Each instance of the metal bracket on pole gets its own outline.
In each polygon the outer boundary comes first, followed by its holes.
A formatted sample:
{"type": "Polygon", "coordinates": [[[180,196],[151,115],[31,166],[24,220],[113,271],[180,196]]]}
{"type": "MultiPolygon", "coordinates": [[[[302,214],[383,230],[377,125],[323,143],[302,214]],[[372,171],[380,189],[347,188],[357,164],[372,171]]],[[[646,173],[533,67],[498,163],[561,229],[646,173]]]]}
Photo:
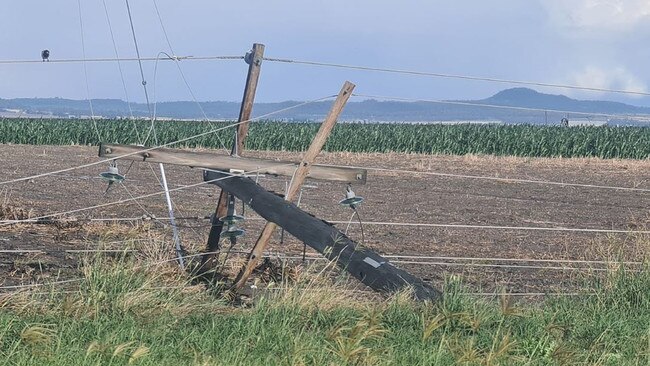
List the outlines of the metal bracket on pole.
{"type": "Polygon", "coordinates": [[[165,172],[164,167],[161,162],[159,165],[161,176],[161,180],[165,194],[168,207],[169,215],[173,233],[173,237],[175,245],[176,254],[178,258],[178,262],[181,269],[185,269],[185,265],[183,257],[183,252],[181,246],[180,239],[177,226],[176,226],[172,203],[169,191],[165,172]]]}

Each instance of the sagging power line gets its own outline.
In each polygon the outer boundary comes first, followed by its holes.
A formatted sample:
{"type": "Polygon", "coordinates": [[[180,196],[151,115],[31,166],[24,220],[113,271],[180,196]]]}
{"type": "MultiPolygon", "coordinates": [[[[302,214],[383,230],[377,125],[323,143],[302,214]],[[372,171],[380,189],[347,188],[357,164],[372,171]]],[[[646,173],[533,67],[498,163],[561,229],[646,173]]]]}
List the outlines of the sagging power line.
{"type": "Polygon", "coordinates": [[[284,58],[273,58],[265,57],[264,60],[274,62],[336,68],[401,74],[432,77],[458,79],[480,81],[510,84],[536,86],[580,90],[588,91],[605,92],[646,96],[650,96],[649,92],[629,90],[594,87],[590,87],[575,85],[554,83],[508,79],[489,77],[485,77],[457,74],[453,74],[433,72],[388,68],[355,65],[290,59],[284,58]]]}

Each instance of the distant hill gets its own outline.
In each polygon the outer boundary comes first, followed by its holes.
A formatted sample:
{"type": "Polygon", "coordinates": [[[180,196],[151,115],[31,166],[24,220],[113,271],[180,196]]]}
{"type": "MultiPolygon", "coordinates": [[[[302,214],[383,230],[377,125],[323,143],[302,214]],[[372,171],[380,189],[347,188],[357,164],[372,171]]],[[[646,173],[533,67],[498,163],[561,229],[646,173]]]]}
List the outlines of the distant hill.
{"type": "Polygon", "coordinates": [[[563,95],[546,94],[527,88],[512,88],[501,91],[490,97],[476,102],[496,105],[511,106],[574,111],[579,112],[617,114],[646,114],[650,113],[650,108],[635,106],[623,103],[608,101],[576,100],[563,95]]]}
{"type": "MultiPolygon", "coordinates": [[[[369,100],[349,102],[342,115],[343,120],[410,122],[449,121],[498,121],[506,123],[558,123],[566,114],[551,110],[593,113],[593,115],[568,114],[569,118],[586,118],[605,119],[596,114],[650,114],[650,108],[609,101],[590,101],[573,99],[563,95],[544,94],[528,88],[512,88],[501,91],[486,99],[474,100],[448,101],[455,104],[428,102],[406,102],[369,100]],[[549,110],[548,112],[486,107],[487,104],[497,106],[519,107],[549,110]]],[[[77,117],[90,115],[88,101],[57,98],[19,98],[17,99],[0,99],[0,112],[5,111],[3,115],[8,115],[6,110],[27,115],[50,115],[60,117],[77,117]]],[[[195,103],[186,101],[158,102],[155,107],[157,117],[183,119],[200,119],[204,117],[195,103]]],[[[332,101],[325,101],[302,106],[289,111],[274,115],[269,119],[304,120],[321,120],[329,109],[332,101]]],[[[200,103],[208,118],[217,119],[236,119],[239,111],[239,103],[233,102],[216,101],[200,103]]],[[[130,115],[129,108],[126,102],[116,99],[92,99],[95,114],[111,118],[130,115]]],[[[261,115],[299,104],[298,100],[276,103],[259,103],[255,105],[254,115],[261,115]]],[[[132,103],[130,107],[133,114],[138,117],[146,117],[150,115],[146,104],[132,103]]],[[[613,119],[614,123],[633,122],[623,119],[613,119]]]]}

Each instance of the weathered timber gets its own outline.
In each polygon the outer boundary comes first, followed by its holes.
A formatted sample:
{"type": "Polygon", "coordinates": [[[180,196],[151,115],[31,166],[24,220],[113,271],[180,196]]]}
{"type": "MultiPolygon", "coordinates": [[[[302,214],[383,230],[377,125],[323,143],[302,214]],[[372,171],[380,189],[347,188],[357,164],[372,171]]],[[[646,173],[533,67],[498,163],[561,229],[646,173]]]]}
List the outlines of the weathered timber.
{"type": "Polygon", "coordinates": [[[413,289],[413,293],[416,299],[434,301],[441,298],[442,293],[411,274],[392,265],[384,258],[371,250],[361,247],[332,225],[309,214],[299,208],[294,204],[277,195],[267,191],[249,178],[238,176],[233,177],[229,174],[213,171],[204,171],[204,180],[216,185],[241,199],[263,218],[280,226],[295,237],[319,252],[371,288],[382,293],[393,293],[409,287],[413,289]]]}
{"type": "Polygon", "coordinates": [[[244,147],[245,140],[247,136],[258,82],[261,70],[261,65],[263,58],[265,46],[262,44],[254,43],[251,51],[247,60],[249,67],[238,120],[240,123],[237,127],[237,132],[235,142],[234,142],[231,154],[236,156],[240,154],[244,147]]]}
{"type": "MultiPolygon", "coordinates": [[[[194,152],[175,149],[160,148],[143,152],[144,148],[140,146],[131,145],[101,144],[99,150],[99,157],[152,162],[206,168],[225,171],[237,170],[242,171],[256,171],[254,173],[292,177],[299,163],[244,157],[237,157],[209,152],[194,152]]],[[[308,178],[314,179],[365,184],[367,173],[366,169],[332,167],[315,164],[311,166],[308,178]]]]}
{"type": "MultiPolygon", "coordinates": [[[[337,121],[339,116],[352,93],[355,87],[355,85],[346,80],[340,91],[329,112],[311,143],[300,164],[293,175],[284,199],[291,202],[299,191],[313,164],[317,156],[320,152],[337,121]]],[[[273,222],[267,222],[262,231],[254,247],[248,256],[248,260],[239,273],[234,284],[234,288],[241,288],[258,264],[276,227],[273,222]]]]}
{"type": "MultiPolygon", "coordinates": [[[[262,44],[254,43],[246,61],[249,66],[239,115],[237,128],[231,152],[232,156],[239,156],[244,148],[245,140],[248,134],[249,126],[258,82],[261,70],[261,65],[265,46],[262,44]]],[[[207,242],[207,253],[213,253],[219,249],[221,239],[220,235],[223,229],[223,223],[218,219],[226,215],[227,209],[227,202],[229,201],[227,192],[221,191],[214,214],[211,220],[211,227],[207,242]]],[[[207,254],[202,257],[202,267],[209,259],[213,257],[213,254],[207,254]]]]}

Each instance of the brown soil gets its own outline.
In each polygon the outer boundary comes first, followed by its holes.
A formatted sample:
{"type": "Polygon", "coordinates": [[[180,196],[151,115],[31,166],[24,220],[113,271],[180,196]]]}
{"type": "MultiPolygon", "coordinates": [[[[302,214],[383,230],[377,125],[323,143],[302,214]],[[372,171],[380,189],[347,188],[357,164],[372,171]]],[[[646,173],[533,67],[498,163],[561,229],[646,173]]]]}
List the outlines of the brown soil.
{"type": "MultiPolygon", "coordinates": [[[[492,229],[409,227],[387,224],[375,225],[371,222],[394,222],[585,228],[639,230],[649,227],[650,192],[631,191],[472,179],[391,172],[369,171],[367,185],[353,187],[365,200],[359,211],[364,222],[365,244],[383,254],[446,257],[595,260],[609,260],[615,257],[634,261],[648,253],[648,238],[638,235],[492,229]]],[[[485,176],[650,189],[650,161],[582,159],[550,159],[474,156],[431,156],[427,155],[323,153],[318,162],[324,163],[485,176]]],[[[126,239],[169,237],[169,230],[153,221],[110,224],[94,222],[66,225],[22,225],[0,226],[0,249],[40,249],[48,253],[0,253],[0,271],[5,279],[2,286],[69,275],[76,268],[79,255],[60,250],[96,248],[100,239],[104,248],[122,248],[126,239]]],[[[125,187],[115,186],[104,195],[106,184],[97,176],[107,165],[100,165],[27,181],[0,186],[0,203],[8,210],[22,210],[17,214],[39,216],[102,204],[161,191],[152,169],[159,175],[157,164],[135,163],[129,171],[125,187]]],[[[405,264],[398,261],[397,265],[439,286],[447,275],[459,274],[477,291],[489,291],[501,286],[516,292],[540,292],[573,290],[588,271],[529,268],[420,264],[405,264]]],[[[0,145],[0,180],[4,181],[98,161],[95,147],[0,145]]],[[[350,220],[351,211],[337,203],[344,195],[344,184],[311,181],[303,191],[301,208],[330,222],[350,220]]],[[[178,218],[205,217],[214,210],[218,193],[216,186],[204,185],[172,193],[178,218]]],[[[160,195],[140,200],[140,205],[131,202],[72,214],[76,219],[138,217],[148,212],[158,217],[168,217],[164,197],[160,195]]],[[[181,219],[182,244],[192,253],[203,249],[208,231],[208,221],[181,219]]],[[[185,167],[165,165],[171,189],[202,182],[201,170],[185,167]]],[[[251,210],[246,210],[246,235],[235,249],[246,251],[252,246],[263,224],[251,210]]],[[[272,251],[295,254],[302,252],[302,244],[288,235],[281,246],[278,232],[271,246],[272,251]]],[[[484,260],[473,262],[480,264],[543,266],[577,266],[573,263],[540,263],[484,260]]],[[[281,152],[248,152],[247,156],[297,160],[300,154],[281,152]]],[[[260,183],[271,190],[283,192],[286,182],[284,178],[260,177],[260,183]]],[[[361,236],[358,224],[352,223],[348,236],[360,242],[361,236]]],[[[119,161],[120,172],[128,170],[129,162],[119,161]]],[[[442,259],[428,259],[427,262],[449,262],[442,259]]],[[[130,241],[128,245],[138,247],[137,241],[130,241]]],[[[160,245],[172,246],[169,240],[160,245]]]]}

